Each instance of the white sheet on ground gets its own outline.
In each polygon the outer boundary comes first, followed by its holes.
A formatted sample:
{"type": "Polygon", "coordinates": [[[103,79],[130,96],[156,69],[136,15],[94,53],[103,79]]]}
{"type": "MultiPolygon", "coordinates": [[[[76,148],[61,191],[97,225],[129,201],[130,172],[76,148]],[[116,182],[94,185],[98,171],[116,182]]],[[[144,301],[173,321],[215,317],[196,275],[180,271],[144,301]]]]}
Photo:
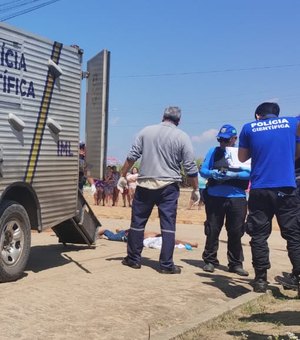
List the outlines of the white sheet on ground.
{"type": "MultiPolygon", "coordinates": [[[[161,249],[162,245],[162,237],[160,236],[158,237],[151,237],[145,238],[143,242],[144,246],[144,247],[156,249],[161,249]]],[[[179,245],[175,245],[175,248],[184,248],[186,247],[182,244],[177,244],[179,245]]]]}

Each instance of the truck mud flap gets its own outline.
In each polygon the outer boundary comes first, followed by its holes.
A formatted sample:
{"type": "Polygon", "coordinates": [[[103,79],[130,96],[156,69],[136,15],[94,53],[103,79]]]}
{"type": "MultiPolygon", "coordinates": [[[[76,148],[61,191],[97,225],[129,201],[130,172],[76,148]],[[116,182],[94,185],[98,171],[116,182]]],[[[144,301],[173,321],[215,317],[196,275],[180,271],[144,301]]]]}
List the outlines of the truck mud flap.
{"type": "Polygon", "coordinates": [[[68,243],[79,244],[86,244],[90,245],[95,244],[101,224],[86,201],[82,193],[78,190],[78,215],[72,218],[67,220],[52,228],[52,229],[60,240],[58,241],[64,244],[68,243]]]}

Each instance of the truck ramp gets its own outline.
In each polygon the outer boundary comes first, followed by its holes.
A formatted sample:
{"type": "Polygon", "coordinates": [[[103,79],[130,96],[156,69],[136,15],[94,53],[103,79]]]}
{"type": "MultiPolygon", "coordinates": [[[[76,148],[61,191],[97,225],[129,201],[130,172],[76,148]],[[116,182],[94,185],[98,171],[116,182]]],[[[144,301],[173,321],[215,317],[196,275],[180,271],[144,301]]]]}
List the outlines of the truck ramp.
{"type": "Polygon", "coordinates": [[[96,241],[101,224],[93,212],[87,201],[85,199],[81,191],[79,189],[78,194],[78,215],[59,224],[52,228],[61,243],[65,244],[69,243],[76,244],[86,244],[90,246],[96,241]]]}

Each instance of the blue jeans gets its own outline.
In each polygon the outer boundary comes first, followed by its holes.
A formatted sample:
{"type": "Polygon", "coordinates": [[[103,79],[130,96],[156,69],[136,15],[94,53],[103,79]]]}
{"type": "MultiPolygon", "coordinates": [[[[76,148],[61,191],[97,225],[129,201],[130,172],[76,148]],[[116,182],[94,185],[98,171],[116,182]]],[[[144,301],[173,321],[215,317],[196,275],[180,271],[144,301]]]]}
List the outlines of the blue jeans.
{"type": "Polygon", "coordinates": [[[124,230],[119,231],[118,233],[114,233],[109,230],[105,230],[104,233],[104,235],[109,239],[107,240],[116,241],[122,241],[126,242],[127,238],[126,235],[126,231],[124,230]]]}

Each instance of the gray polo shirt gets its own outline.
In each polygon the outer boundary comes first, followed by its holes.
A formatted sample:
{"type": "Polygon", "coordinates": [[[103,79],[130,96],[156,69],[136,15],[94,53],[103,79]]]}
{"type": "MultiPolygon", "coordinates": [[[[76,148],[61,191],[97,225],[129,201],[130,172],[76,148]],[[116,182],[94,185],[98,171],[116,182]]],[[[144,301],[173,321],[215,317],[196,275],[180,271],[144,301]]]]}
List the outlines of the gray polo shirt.
{"type": "Polygon", "coordinates": [[[135,161],[141,157],[141,164],[139,172],[139,179],[152,179],[165,181],[180,182],[181,180],[181,163],[185,171],[188,176],[197,176],[198,171],[194,156],[193,148],[189,136],[170,122],[163,122],[156,125],[148,126],[141,130],[138,135],[128,154],[127,159],[135,161]]]}

